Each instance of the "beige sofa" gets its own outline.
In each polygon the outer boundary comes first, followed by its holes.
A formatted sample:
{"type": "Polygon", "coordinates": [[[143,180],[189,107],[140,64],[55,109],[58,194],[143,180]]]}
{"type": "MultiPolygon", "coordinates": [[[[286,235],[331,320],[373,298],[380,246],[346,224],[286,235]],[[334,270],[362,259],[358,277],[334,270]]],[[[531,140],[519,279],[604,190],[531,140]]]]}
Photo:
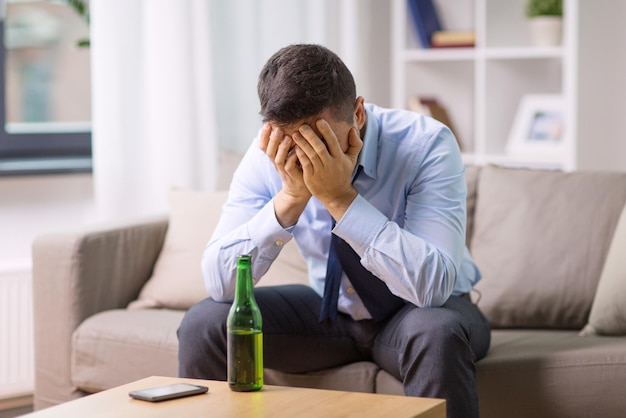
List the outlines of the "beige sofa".
{"type": "MultiPolygon", "coordinates": [[[[472,296],[493,324],[492,345],[487,357],[478,363],[477,376],[482,417],[624,417],[626,373],[626,208],[626,173],[571,173],[491,167],[467,167],[468,195],[468,245],[484,276],[472,296]]],[[[35,408],[42,408],[150,375],[177,375],[177,328],[187,306],[207,296],[201,282],[198,264],[203,244],[214,227],[225,193],[207,194],[173,190],[169,217],[46,235],[37,239],[33,248],[35,348],[35,408]]],[[[397,394],[402,394],[402,384],[372,363],[364,362],[302,375],[289,375],[267,369],[266,383],[397,394]]],[[[262,283],[306,282],[306,271],[296,247],[289,242],[262,283]]]]}

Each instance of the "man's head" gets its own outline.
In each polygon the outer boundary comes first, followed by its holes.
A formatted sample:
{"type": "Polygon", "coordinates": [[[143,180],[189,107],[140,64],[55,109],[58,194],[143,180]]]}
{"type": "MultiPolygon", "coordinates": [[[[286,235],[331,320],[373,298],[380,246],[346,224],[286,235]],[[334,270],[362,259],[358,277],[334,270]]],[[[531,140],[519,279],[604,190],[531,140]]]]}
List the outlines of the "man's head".
{"type": "Polygon", "coordinates": [[[267,62],[260,73],[258,83],[258,91],[261,107],[261,115],[264,121],[281,126],[287,126],[319,115],[329,110],[336,120],[353,124],[356,96],[356,87],[351,73],[339,57],[327,48],[317,45],[298,44],[285,47],[274,54],[267,62]]]}

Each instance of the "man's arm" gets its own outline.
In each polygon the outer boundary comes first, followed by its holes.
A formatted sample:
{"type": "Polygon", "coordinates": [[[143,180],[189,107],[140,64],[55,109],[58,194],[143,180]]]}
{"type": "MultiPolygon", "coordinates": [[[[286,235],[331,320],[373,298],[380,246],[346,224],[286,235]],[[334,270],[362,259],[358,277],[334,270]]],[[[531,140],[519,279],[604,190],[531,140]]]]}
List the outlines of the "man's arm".
{"type": "Polygon", "coordinates": [[[228,200],[224,207],[216,229],[203,254],[202,265],[203,278],[210,295],[217,301],[231,300],[234,295],[237,256],[249,253],[253,258],[253,276],[256,282],[265,274],[283,247],[293,236],[284,229],[295,224],[311,196],[302,183],[302,174],[295,155],[289,153],[291,139],[284,136],[282,130],[273,128],[267,123],[243,158],[233,177],[228,200]]]}
{"type": "Polygon", "coordinates": [[[295,225],[311,197],[311,193],[304,184],[302,171],[295,153],[293,149],[294,143],[291,137],[285,135],[282,128],[273,126],[269,123],[265,123],[260,133],[260,147],[274,164],[275,169],[281,178],[283,186],[279,193],[274,197],[274,208],[277,220],[285,228],[295,225]]]}
{"type": "Polygon", "coordinates": [[[351,154],[351,149],[360,150],[358,141],[350,139],[348,149],[344,154],[335,148],[336,141],[333,133],[326,125],[318,122],[318,128],[328,146],[327,152],[322,142],[309,127],[303,127],[293,137],[299,148],[298,155],[301,160],[306,185],[331,213],[337,222],[334,233],[347,241],[362,257],[361,262],[365,267],[386,283],[393,293],[419,306],[438,306],[443,304],[453,292],[456,282],[456,277],[463,258],[465,226],[465,190],[464,169],[454,138],[448,129],[439,129],[432,138],[425,137],[422,141],[430,141],[430,148],[419,169],[410,172],[418,178],[395,178],[402,187],[395,195],[386,196],[396,204],[402,201],[404,214],[402,225],[389,219],[389,214],[384,214],[356,192],[347,173],[354,169],[358,152],[351,154]]]}
{"type": "Polygon", "coordinates": [[[445,129],[440,131],[430,143],[430,148],[420,165],[416,178],[403,185],[407,188],[406,195],[390,197],[389,201],[403,209],[400,219],[393,220],[361,196],[356,198],[333,232],[349,242],[359,255],[364,266],[388,285],[392,293],[419,306],[439,306],[445,303],[454,290],[458,274],[464,255],[466,183],[464,177],[464,168],[453,135],[445,129]]]}

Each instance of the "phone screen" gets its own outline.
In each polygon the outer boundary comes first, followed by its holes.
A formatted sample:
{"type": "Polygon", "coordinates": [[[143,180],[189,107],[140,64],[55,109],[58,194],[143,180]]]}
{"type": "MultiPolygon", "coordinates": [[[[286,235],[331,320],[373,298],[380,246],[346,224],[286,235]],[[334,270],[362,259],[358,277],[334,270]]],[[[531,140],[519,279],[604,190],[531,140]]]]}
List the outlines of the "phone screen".
{"type": "Polygon", "coordinates": [[[137,399],[155,402],[160,401],[194,395],[208,392],[208,387],[184,383],[177,383],[174,384],[151,388],[128,392],[130,396],[137,399]]]}

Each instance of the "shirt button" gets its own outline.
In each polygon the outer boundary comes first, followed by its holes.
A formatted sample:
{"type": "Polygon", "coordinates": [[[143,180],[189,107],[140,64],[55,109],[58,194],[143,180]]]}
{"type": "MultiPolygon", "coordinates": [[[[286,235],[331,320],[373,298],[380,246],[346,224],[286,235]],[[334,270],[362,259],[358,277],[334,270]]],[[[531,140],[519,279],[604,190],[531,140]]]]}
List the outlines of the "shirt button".
{"type": "Polygon", "coordinates": [[[355,291],[353,287],[348,287],[346,290],[347,293],[349,294],[353,294],[355,291]]]}
{"type": "Polygon", "coordinates": [[[280,246],[282,246],[284,243],[285,242],[279,239],[275,241],[275,245],[280,246]]]}

